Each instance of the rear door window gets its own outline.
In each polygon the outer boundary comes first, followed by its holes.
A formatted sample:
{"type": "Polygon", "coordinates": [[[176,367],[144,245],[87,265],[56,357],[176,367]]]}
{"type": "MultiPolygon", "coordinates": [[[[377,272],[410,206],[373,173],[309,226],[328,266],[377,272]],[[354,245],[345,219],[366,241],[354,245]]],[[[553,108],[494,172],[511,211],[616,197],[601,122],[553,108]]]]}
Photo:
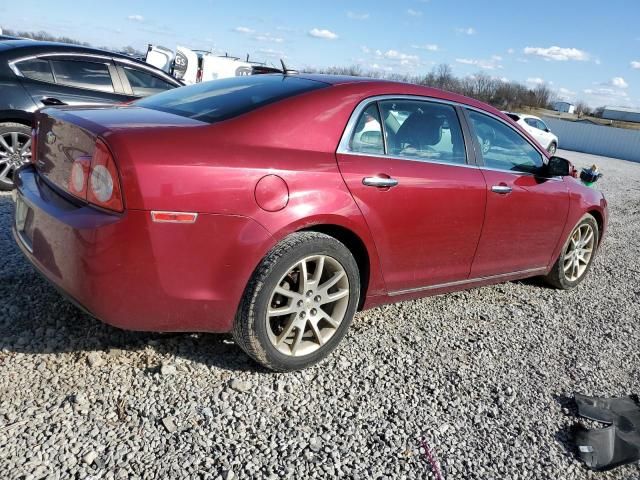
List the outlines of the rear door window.
{"type": "Polygon", "coordinates": [[[273,75],[252,75],[246,76],[234,77],[200,83],[185,87],[174,89],[133,102],[138,106],[167,112],[210,123],[226,120],[251,111],[268,104],[301,94],[329,86],[325,83],[293,76],[273,75]]]}
{"type": "Polygon", "coordinates": [[[459,120],[454,107],[444,104],[415,100],[401,100],[380,101],[380,108],[384,124],[387,144],[387,153],[394,156],[447,163],[466,164],[466,157],[464,139],[459,120]]]}
{"type": "Polygon", "coordinates": [[[54,75],[57,83],[63,85],[107,92],[114,92],[111,76],[107,63],[102,63],[89,61],[69,60],[51,60],[54,75]]]}
{"type": "Polygon", "coordinates": [[[122,67],[131,87],[134,95],[144,97],[171,89],[176,87],[168,82],[152,74],[142,70],[130,67],[123,67],[122,67]]]}
{"type": "Polygon", "coordinates": [[[53,82],[54,80],[50,64],[48,60],[33,58],[34,59],[23,60],[16,64],[17,68],[24,77],[35,80],[49,82],[53,82]]]}

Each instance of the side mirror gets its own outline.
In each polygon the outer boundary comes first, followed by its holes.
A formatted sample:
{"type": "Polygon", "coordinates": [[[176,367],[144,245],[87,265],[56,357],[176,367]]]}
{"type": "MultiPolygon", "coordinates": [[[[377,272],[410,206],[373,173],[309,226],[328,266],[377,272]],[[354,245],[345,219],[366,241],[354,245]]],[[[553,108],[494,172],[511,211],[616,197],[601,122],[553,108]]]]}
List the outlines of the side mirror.
{"type": "Polygon", "coordinates": [[[549,177],[560,176],[567,176],[571,174],[571,163],[567,160],[560,157],[554,156],[549,159],[546,169],[546,172],[549,177]]]}

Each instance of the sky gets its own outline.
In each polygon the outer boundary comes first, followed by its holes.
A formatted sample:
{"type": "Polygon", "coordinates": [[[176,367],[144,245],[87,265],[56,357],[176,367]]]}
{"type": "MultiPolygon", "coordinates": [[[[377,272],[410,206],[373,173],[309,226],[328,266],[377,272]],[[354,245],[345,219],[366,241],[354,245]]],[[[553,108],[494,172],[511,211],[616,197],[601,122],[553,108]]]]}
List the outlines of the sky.
{"type": "Polygon", "coordinates": [[[636,0],[535,0],[396,0],[392,1],[328,0],[314,2],[285,0],[156,0],[148,3],[141,0],[79,1],[0,0],[0,28],[34,31],[44,30],[54,35],[67,36],[99,46],[119,48],[129,45],[145,52],[148,42],[174,49],[176,45],[208,50],[275,63],[281,58],[292,68],[360,65],[362,69],[423,75],[440,63],[449,63],[457,76],[472,75],[480,71],[505,81],[517,81],[532,86],[545,82],[563,99],[571,101],[584,100],[593,107],[608,105],[640,107],[640,2],[636,0]]]}

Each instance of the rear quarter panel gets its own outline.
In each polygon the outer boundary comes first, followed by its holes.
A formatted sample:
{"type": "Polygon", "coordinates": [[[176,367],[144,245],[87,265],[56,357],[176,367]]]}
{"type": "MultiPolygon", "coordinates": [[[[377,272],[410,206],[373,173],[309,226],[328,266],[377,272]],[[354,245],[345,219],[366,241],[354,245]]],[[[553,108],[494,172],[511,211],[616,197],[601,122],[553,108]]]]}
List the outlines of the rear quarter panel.
{"type": "Polygon", "coordinates": [[[292,232],[320,225],[338,225],[356,234],[365,245],[370,260],[368,295],[380,295],[385,291],[376,250],[371,234],[338,169],[335,153],[339,139],[359,96],[348,96],[335,99],[331,88],[326,88],[313,95],[302,95],[218,124],[187,128],[121,129],[114,128],[103,134],[115,154],[121,173],[127,209],[185,211],[215,214],[238,215],[251,218],[264,227],[273,237],[263,247],[264,254],[277,242],[292,232]],[[277,175],[286,182],[289,194],[287,207],[275,212],[264,211],[256,202],[255,189],[258,181],[266,175],[277,175]]]}

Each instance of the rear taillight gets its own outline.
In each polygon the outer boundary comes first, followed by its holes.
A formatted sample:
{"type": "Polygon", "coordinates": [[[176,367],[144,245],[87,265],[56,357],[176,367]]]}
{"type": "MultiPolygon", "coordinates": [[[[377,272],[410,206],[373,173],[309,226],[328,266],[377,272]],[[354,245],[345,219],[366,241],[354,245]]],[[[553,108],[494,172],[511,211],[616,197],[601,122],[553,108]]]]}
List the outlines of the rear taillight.
{"type": "Polygon", "coordinates": [[[75,159],[71,169],[68,187],[68,191],[74,195],[85,200],[87,199],[87,186],[90,170],[92,157],[86,156],[82,156],[75,159]]]}
{"type": "Polygon", "coordinates": [[[101,208],[119,212],[123,212],[123,204],[119,178],[114,159],[106,144],[101,140],[97,140],[93,157],[83,156],[77,157],[73,162],[67,188],[71,194],[101,208]]]}
{"type": "Polygon", "coordinates": [[[92,204],[106,209],[119,212],[123,211],[123,204],[119,178],[114,159],[106,144],[98,139],[91,163],[87,189],[87,201],[92,204]]]}

